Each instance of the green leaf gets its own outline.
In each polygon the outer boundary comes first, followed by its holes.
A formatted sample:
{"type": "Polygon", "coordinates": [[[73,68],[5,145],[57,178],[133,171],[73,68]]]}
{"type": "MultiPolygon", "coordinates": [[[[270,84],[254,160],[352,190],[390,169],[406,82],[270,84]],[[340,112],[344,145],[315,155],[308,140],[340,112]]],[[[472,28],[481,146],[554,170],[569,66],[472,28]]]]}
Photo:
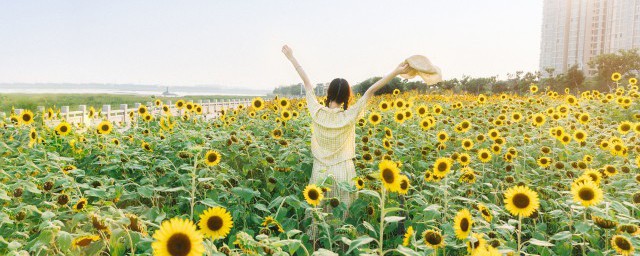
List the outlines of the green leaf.
{"type": "Polygon", "coordinates": [[[345,253],[348,254],[355,249],[359,248],[359,247],[367,244],[375,240],[375,239],[372,238],[367,236],[364,236],[352,241],[351,242],[349,245],[349,250],[345,253]]]}
{"type": "Polygon", "coordinates": [[[397,216],[388,216],[390,217],[385,217],[384,219],[385,223],[391,223],[398,222],[405,219],[405,217],[397,216]]]}
{"type": "Polygon", "coordinates": [[[48,220],[54,217],[55,217],[55,213],[54,213],[50,211],[46,211],[42,213],[41,218],[44,220],[48,220]]]}
{"type": "Polygon", "coordinates": [[[568,231],[562,231],[553,235],[550,239],[550,240],[554,240],[559,241],[570,239],[572,237],[572,233],[568,231]]]}
{"type": "Polygon", "coordinates": [[[59,231],[58,234],[56,241],[57,239],[57,244],[61,251],[66,251],[70,249],[72,244],[72,236],[68,233],[63,231],[59,231]]]}
{"type": "Polygon", "coordinates": [[[404,255],[415,256],[420,256],[421,254],[417,252],[410,248],[402,246],[403,245],[398,245],[397,251],[402,254],[404,255]]]}
{"type": "Polygon", "coordinates": [[[591,229],[591,225],[590,225],[586,222],[580,221],[579,223],[578,221],[576,225],[574,225],[576,232],[581,234],[585,234],[591,229]]]}
{"type": "Polygon", "coordinates": [[[555,245],[547,241],[538,240],[538,239],[533,238],[528,241],[531,244],[541,246],[547,247],[551,247],[555,245]]]}
{"type": "Polygon", "coordinates": [[[238,195],[246,201],[248,202],[249,201],[254,197],[256,197],[260,195],[260,193],[252,189],[241,187],[235,187],[231,189],[232,193],[238,195]]]}
{"type": "Polygon", "coordinates": [[[379,201],[381,198],[378,192],[370,190],[361,190],[357,192],[359,193],[372,196],[376,197],[379,201]]]}

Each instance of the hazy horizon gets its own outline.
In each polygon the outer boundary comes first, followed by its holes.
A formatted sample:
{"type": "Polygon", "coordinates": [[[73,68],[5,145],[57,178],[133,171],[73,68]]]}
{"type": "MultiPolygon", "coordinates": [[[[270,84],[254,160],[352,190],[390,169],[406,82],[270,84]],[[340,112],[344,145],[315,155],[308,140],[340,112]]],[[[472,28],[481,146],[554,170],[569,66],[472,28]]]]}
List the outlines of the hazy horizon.
{"type": "Polygon", "coordinates": [[[426,55],[441,68],[445,79],[458,78],[464,76],[501,76],[518,71],[537,71],[542,17],[542,1],[429,1],[367,1],[365,9],[362,1],[299,2],[278,0],[266,2],[261,1],[227,2],[193,1],[183,2],[161,1],[111,2],[64,1],[13,1],[0,3],[0,38],[3,42],[0,52],[0,83],[65,83],[142,84],[165,86],[215,85],[238,88],[272,89],[279,85],[298,84],[300,79],[279,50],[284,43],[289,44],[314,83],[327,82],[336,77],[344,77],[353,85],[370,77],[383,75],[405,58],[414,54],[426,55]]]}

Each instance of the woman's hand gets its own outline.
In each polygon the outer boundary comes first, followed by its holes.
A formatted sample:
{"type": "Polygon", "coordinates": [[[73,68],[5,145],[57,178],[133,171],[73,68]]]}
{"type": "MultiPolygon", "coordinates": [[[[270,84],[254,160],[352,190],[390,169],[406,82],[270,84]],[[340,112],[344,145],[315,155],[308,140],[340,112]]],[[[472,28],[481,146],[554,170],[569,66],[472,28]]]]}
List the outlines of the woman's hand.
{"type": "Polygon", "coordinates": [[[282,48],[282,51],[285,56],[290,60],[292,60],[294,58],[293,55],[293,51],[288,45],[284,45],[282,48]]]}
{"type": "Polygon", "coordinates": [[[398,65],[394,71],[395,74],[398,75],[408,73],[411,69],[411,68],[406,61],[404,61],[398,65]]]}

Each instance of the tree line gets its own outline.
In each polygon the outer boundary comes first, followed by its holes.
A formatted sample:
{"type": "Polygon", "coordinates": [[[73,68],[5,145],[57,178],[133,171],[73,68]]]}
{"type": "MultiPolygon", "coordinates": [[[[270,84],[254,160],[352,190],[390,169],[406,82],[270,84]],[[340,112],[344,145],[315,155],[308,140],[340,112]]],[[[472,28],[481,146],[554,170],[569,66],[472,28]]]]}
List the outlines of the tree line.
{"type": "MultiPolygon", "coordinates": [[[[465,76],[444,81],[432,86],[427,86],[421,81],[411,81],[397,77],[393,79],[384,87],[378,91],[376,95],[391,93],[397,88],[401,91],[416,90],[422,93],[433,92],[452,91],[456,93],[489,94],[509,93],[520,94],[527,93],[531,84],[537,84],[540,89],[548,89],[559,92],[567,88],[572,92],[595,90],[603,92],[608,92],[615,88],[616,83],[611,80],[612,74],[616,72],[623,74],[621,84],[625,84],[628,78],[635,77],[640,69],[640,54],[636,48],[629,50],[623,50],[613,53],[599,55],[595,57],[588,63],[589,67],[587,74],[576,65],[572,66],[564,73],[558,73],[554,68],[546,68],[542,71],[530,72],[518,71],[507,74],[506,78],[501,79],[497,76],[483,77],[475,77],[465,76]]],[[[302,84],[280,86],[273,90],[274,95],[303,96],[302,84]]],[[[377,81],[382,77],[372,77],[352,86],[353,93],[362,94],[377,81]]],[[[316,89],[322,89],[321,84],[317,84],[316,89]]]]}

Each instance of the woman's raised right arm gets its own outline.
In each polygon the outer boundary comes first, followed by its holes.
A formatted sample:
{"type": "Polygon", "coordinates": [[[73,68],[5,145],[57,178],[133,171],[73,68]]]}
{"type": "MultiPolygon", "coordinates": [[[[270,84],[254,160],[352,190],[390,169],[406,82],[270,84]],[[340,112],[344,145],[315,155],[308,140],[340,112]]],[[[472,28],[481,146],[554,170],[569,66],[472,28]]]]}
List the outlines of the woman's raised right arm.
{"type": "Polygon", "coordinates": [[[307,75],[297,60],[293,55],[293,50],[285,44],[282,48],[282,51],[294,67],[301,78],[305,87],[306,90],[309,91],[313,92],[313,86],[310,81],[307,75]]]}
{"type": "Polygon", "coordinates": [[[403,61],[403,62],[398,65],[394,70],[379,80],[375,83],[366,91],[362,97],[365,101],[371,98],[375,93],[376,92],[398,75],[406,73],[411,69],[407,63],[403,61]]]}

